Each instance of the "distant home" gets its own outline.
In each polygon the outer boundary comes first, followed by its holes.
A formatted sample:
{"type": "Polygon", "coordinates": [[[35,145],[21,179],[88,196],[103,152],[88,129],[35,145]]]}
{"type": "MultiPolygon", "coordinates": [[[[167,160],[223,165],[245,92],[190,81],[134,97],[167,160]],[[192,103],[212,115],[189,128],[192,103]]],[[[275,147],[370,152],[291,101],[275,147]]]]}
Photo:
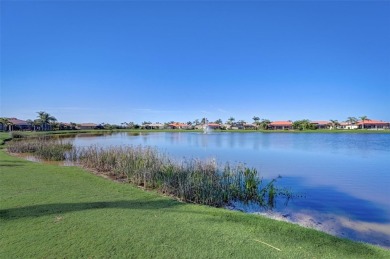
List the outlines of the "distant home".
{"type": "Polygon", "coordinates": [[[342,129],[348,129],[346,130],[358,129],[359,127],[358,125],[353,123],[347,122],[342,122],[335,128],[342,129]]]}
{"type": "Polygon", "coordinates": [[[317,128],[318,129],[329,129],[331,126],[331,122],[327,121],[311,121],[311,124],[315,125],[317,128]]]}
{"type": "Polygon", "coordinates": [[[81,130],[92,129],[96,129],[98,125],[94,123],[82,123],[78,125],[78,128],[81,130]]]}
{"type": "MultiPolygon", "coordinates": [[[[15,118],[7,118],[9,121],[11,125],[11,130],[32,130],[32,126],[27,123],[26,121],[15,118]]],[[[5,125],[4,126],[1,122],[0,124],[0,129],[1,131],[10,129],[9,128],[9,126],[5,125]]]]}
{"type": "Polygon", "coordinates": [[[164,128],[164,124],[158,123],[152,123],[150,124],[145,124],[141,126],[141,128],[146,129],[162,129],[164,128]]]}
{"type": "Polygon", "coordinates": [[[193,128],[191,127],[193,126],[189,125],[183,123],[175,122],[176,123],[172,123],[168,125],[168,128],[173,129],[188,129],[193,128]]]}
{"type": "Polygon", "coordinates": [[[247,130],[253,130],[257,129],[257,126],[253,124],[243,124],[244,129],[247,130]]]}
{"type": "Polygon", "coordinates": [[[381,129],[389,129],[390,127],[390,122],[385,122],[377,120],[366,120],[363,122],[364,121],[359,121],[357,124],[358,128],[361,129],[381,129]]]}
{"type": "Polygon", "coordinates": [[[220,124],[212,123],[208,123],[207,126],[211,129],[215,130],[216,129],[220,129],[221,127],[221,125],[220,124]]]}
{"type": "Polygon", "coordinates": [[[269,124],[269,128],[273,130],[291,130],[292,128],[293,123],[290,121],[274,121],[269,124]]]}

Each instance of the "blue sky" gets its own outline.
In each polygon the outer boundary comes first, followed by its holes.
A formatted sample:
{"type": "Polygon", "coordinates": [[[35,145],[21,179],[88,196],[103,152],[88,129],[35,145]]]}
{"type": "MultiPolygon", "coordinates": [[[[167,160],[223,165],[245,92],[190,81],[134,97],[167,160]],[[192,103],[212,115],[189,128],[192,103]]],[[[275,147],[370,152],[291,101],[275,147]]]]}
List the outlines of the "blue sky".
{"type": "Polygon", "coordinates": [[[206,117],[210,120],[234,118],[250,121],[253,116],[274,120],[305,119],[322,120],[337,119],[341,121],[349,117],[366,115],[372,119],[390,120],[390,1],[146,1],[6,1],[1,2],[1,97],[0,116],[35,119],[39,110],[49,112],[60,121],[110,123],[153,121],[153,122],[180,121],[185,122],[206,117]]]}

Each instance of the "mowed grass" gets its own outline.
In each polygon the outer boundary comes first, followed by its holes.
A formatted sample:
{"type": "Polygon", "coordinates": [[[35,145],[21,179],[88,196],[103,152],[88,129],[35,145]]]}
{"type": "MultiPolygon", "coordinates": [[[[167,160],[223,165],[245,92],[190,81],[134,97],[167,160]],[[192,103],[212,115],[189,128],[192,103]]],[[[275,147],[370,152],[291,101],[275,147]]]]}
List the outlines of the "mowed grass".
{"type": "Polygon", "coordinates": [[[153,192],[147,192],[128,184],[114,182],[91,174],[78,167],[65,167],[35,163],[12,157],[0,149],[0,258],[78,258],[82,257],[95,258],[272,258],[390,258],[390,251],[364,244],[341,239],[316,231],[258,216],[204,206],[182,203],[153,192]]]}

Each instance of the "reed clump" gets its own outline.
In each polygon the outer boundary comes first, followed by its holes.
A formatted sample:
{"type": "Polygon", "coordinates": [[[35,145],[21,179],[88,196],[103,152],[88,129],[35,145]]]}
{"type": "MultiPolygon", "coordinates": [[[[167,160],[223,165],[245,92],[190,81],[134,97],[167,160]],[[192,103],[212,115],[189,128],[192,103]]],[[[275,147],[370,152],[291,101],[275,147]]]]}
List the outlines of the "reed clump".
{"type": "Polygon", "coordinates": [[[277,197],[285,197],[287,202],[292,196],[289,191],[275,187],[276,178],[265,184],[256,169],[246,167],[241,164],[232,166],[228,163],[223,166],[218,165],[215,160],[184,159],[180,160],[175,160],[151,147],[133,146],[112,147],[106,148],[95,146],[76,148],[71,143],[51,138],[35,138],[28,140],[12,140],[7,147],[8,151],[12,153],[30,153],[42,159],[59,161],[68,160],[87,168],[110,175],[118,179],[122,179],[147,189],[154,189],[162,193],[173,196],[183,201],[219,207],[226,205],[234,201],[239,201],[245,203],[256,203],[262,207],[273,208],[277,197]]]}
{"type": "Polygon", "coordinates": [[[29,153],[34,155],[41,159],[47,160],[62,161],[68,158],[68,151],[72,150],[73,146],[71,143],[67,142],[58,141],[42,138],[36,138],[28,140],[14,140],[8,143],[7,150],[12,153],[29,153]]]}
{"type": "Polygon", "coordinates": [[[155,189],[165,194],[171,195],[184,201],[214,206],[219,207],[228,204],[233,201],[240,201],[245,203],[252,202],[256,203],[263,207],[273,208],[275,204],[276,197],[281,196],[288,200],[292,196],[290,192],[285,190],[279,189],[275,186],[276,178],[265,184],[256,169],[252,169],[241,165],[232,166],[228,164],[224,166],[218,166],[215,160],[184,159],[181,161],[176,161],[161,153],[156,149],[149,147],[134,146],[103,148],[95,146],[85,148],[81,148],[76,151],[74,157],[78,163],[88,168],[101,172],[108,173],[119,178],[125,178],[130,182],[139,186],[150,189],[155,189]]]}

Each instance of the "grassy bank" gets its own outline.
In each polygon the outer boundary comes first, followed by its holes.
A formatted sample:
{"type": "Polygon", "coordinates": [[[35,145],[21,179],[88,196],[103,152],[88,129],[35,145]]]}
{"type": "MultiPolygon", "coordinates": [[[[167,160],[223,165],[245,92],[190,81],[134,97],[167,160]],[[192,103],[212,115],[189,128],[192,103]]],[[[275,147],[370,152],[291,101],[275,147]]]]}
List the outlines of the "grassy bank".
{"type": "Polygon", "coordinates": [[[91,174],[77,167],[64,167],[35,163],[12,157],[0,149],[0,254],[2,258],[53,258],[106,257],[163,258],[188,258],[192,257],[203,258],[390,258],[390,252],[376,247],[341,239],[316,231],[254,215],[197,205],[181,203],[153,192],[146,192],[130,185],[117,183],[91,174]]]}

